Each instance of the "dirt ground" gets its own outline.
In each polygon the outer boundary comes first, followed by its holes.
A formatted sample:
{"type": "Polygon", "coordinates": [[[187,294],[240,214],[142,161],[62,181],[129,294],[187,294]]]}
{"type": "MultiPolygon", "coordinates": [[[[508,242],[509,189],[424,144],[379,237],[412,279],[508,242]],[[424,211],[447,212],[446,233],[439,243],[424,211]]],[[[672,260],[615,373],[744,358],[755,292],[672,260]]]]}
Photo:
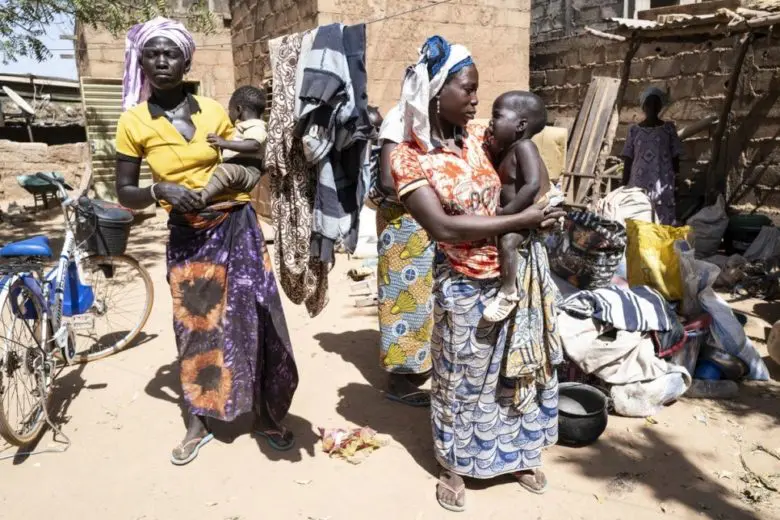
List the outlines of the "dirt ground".
{"type": "MultiPolygon", "coordinates": [[[[63,453],[21,457],[14,448],[0,443],[0,455],[13,457],[0,463],[0,519],[153,520],[299,519],[314,520],[386,519],[419,520],[463,518],[483,520],[517,518],[544,519],[780,518],[780,493],[745,483],[740,453],[753,472],[763,475],[780,474],[780,461],[752,449],[759,444],[770,450],[780,450],[780,383],[744,385],[738,401],[682,400],[649,421],[610,416],[608,432],[593,446],[580,449],[555,447],[546,452],[545,463],[551,489],[542,498],[523,491],[510,478],[468,483],[467,512],[459,515],[442,510],[434,500],[435,472],[427,410],[411,409],[384,399],[384,374],[378,363],[378,339],[376,311],[355,308],[345,271],[361,262],[340,257],[331,277],[330,304],[320,316],[310,319],[303,308],[284,302],[301,378],[288,422],[298,439],[294,450],[278,454],[249,436],[247,420],[217,429],[218,440],[205,447],[196,461],[185,467],[172,467],[168,456],[184,432],[171,323],[171,305],[163,265],[166,230],[160,215],[135,227],[130,250],[150,271],[156,286],[155,307],[138,346],[115,356],[65,372],[56,384],[56,419],[73,444],[63,453]],[[319,447],[316,427],[339,427],[368,425],[389,438],[391,444],[373,453],[360,466],[327,457],[319,447]]],[[[766,321],[780,316],[780,304],[750,301],[737,304],[750,314],[749,333],[755,339],[764,340],[766,321]]],[[[48,213],[25,225],[0,224],[0,244],[36,229],[57,236],[57,213],[48,213]]],[[[63,447],[47,430],[38,445],[39,449],[63,447]]],[[[776,380],[780,380],[780,366],[770,365],[776,380]]],[[[780,480],[767,479],[768,487],[780,487],[780,480]]]]}

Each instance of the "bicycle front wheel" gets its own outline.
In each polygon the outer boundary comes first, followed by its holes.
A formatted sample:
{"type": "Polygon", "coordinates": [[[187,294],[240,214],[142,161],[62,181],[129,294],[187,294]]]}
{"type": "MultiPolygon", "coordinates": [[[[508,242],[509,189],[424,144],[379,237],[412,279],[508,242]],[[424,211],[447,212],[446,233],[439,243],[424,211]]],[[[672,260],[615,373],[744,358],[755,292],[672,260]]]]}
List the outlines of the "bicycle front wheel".
{"type": "Polygon", "coordinates": [[[75,336],[76,350],[75,360],[83,363],[103,358],[127,348],[136,339],[151,313],[154,297],[153,283],[148,273],[134,258],[125,255],[111,256],[92,255],[82,260],[84,278],[83,283],[91,287],[94,294],[94,303],[86,313],[68,318],[75,336]]]}
{"type": "Polygon", "coordinates": [[[46,350],[45,339],[46,321],[42,302],[19,278],[0,290],[0,393],[0,435],[12,445],[25,446],[37,438],[45,424],[53,366],[46,350]]]}

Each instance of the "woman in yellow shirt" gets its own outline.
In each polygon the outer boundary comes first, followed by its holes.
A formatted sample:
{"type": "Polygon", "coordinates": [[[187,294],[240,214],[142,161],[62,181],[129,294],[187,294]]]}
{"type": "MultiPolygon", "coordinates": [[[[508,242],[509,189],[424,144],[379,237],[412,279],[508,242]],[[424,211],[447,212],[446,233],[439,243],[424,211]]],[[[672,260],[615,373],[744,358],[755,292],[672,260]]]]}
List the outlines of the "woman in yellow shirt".
{"type": "Polygon", "coordinates": [[[267,250],[248,193],[224,193],[204,209],[198,191],[203,189],[220,161],[219,150],[208,143],[210,133],[230,140],[235,131],[224,109],[213,100],[185,93],[182,78],[189,69],[195,46],[191,36],[182,25],[163,17],[133,27],[128,34],[123,92],[124,112],[118,121],[116,140],[117,157],[116,186],[120,202],[127,207],[139,209],[158,201],[169,213],[170,234],[167,253],[168,276],[173,302],[174,328],[177,343],[183,393],[190,412],[186,436],[172,452],[171,462],[182,466],[197,457],[199,449],[213,438],[207,419],[230,421],[247,412],[255,412],[254,433],[265,438],[273,448],[283,450],[293,447],[294,438],[282,425],[299,380],[279,294],[267,250]],[[140,164],[145,158],[156,181],[149,187],[139,188],[140,164]]]}

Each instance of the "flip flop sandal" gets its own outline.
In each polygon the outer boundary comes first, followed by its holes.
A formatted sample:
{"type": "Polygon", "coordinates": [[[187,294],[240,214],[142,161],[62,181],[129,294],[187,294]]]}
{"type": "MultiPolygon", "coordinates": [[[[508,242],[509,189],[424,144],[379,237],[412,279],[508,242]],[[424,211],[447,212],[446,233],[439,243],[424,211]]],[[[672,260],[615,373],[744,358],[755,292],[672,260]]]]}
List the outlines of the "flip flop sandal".
{"type": "Polygon", "coordinates": [[[289,431],[285,431],[285,434],[276,430],[254,430],[255,435],[264,438],[273,449],[277,451],[287,451],[293,448],[295,444],[295,438],[289,431]],[[289,437],[289,440],[285,440],[285,437],[289,437]],[[281,443],[278,439],[281,439],[281,443]]]}
{"type": "Polygon", "coordinates": [[[173,453],[171,456],[171,463],[178,466],[182,466],[187,464],[197,458],[200,449],[214,438],[213,433],[208,433],[207,435],[199,439],[193,439],[185,443],[180,444],[174,451],[181,449],[183,451],[189,446],[196,442],[195,446],[188,456],[182,459],[176,457],[173,453]]]}
{"type": "Polygon", "coordinates": [[[541,488],[534,486],[539,484],[537,478],[539,474],[536,472],[531,473],[515,473],[514,476],[521,487],[530,492],[539,495],[543,494],[547,491],[548,485],[546,477],[542,474],[544,481],[541,488]]]}
{"type": "Polygon", "coordinates": [[[446,483],[441,480],[437,481],[437,487],[441,486],[448,491],[455,495],[456,500],[462,496],[464,499],[463,505],[459,506],[455,504],[450,504],[442,501],[437,491],[437,500],[440,506],[445,509],[452,512],[462,512],[466,510],[465,502],[465,483],[461,484],[457,489],[454,489],[446,483]]]}
{"type": "Polygon", "coordinates": [[[428,392],[423,390],[418,390],[400,396],[392,393],[386,393],[386,399],[413,407],[430,407],[430,396],[428,392]],[[423,396],[426,398],[421,400],[415,400],[414,397],[423,396]]]}

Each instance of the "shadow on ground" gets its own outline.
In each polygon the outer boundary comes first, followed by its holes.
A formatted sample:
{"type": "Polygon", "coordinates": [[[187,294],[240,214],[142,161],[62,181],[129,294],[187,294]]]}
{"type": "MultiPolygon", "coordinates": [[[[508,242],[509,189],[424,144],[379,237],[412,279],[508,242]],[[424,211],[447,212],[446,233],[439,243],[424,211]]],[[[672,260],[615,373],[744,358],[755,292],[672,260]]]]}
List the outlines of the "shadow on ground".
{"type": "MultiPolygon", "coordinates": [[[[71,418],[68,414],[69,407],[84,390],[99,390],[107,387],[107,383],[99,383],[88,385],[82,375],[86,365],[77,365],[56,379],[52,390],[48,409],[51,421],[67,435],[67,425],[71,418]]],[[[47,425],[35,441],[29,445],[16,449],[13,458],[13,464],[18,465],[25,462],[35,454],[39,449],[44,452],[53,453],[67,448],[67,442],[65,438],[51,431],[51,428],[47,425]],[[53,440],[48,442],[47,447],[40,447],[42,440],[48,438],[49,435],[53,435],[53,440]]]]}
{"type": "MultiPolygon", "coordinates": [[[[296,462],[303,460],[304,453],[311,457],[315,455],[315,446],[318,441],[312,425],[308,420],[292,414],[288,414],[284,421],[284,426],[295,434],[295,444],[290,450],[284,451],[275,450],[263,437],[255,436],[259,449],[269,460],[276,461],[282,460],[296,462]]],[[[182,436],[183,438],[189,418],[188,409],[182,397],[182,389],[180,381],[178,363],[174,361],[159,368],[145,388],[145,392],[151,397],[165,401],[177,406],[182,420],[182,436]]],[[[244,414],[231,423],[222,422],[217,420],[209,419],[209,426],[213,432],[216,439],[223,443],[230,444],[243,435],[252,434],[254,422],[254,414],[244,414]]]]}
{"type": "Polygon", "coordinates": [[[336,411],[345,419],[359,426],[369,426],[379,433],[390,437],[404,448],[419,465],[433,476],[439,473],[431,448],[430,412],[428,408],[413,408],[387,400],[384,393],[387,382],[387,374],[379,365],[379,331],[371,329],[338,333],[322,333],[315,336],[324,350],[338,355],[358,369],[367,383],[353,382],[339,389],[339,403],[336,411]]]}
{"type": "Polygon", "coordinates": [[[690,459],[691,454],[697,451],[696,445],[688,446],[684,452],[668,442],[659,430],[646,427],[633,433],[631,439],[617,438],[603,439],[588,448],[574,449],[556,448],[556,456],[571,470],[591,479],[597,479],[606,484],[606,498],[629,502],[631,493],[639,486],[649,489],[658,505],[658,518],[662,517],[666,510],[674,517],[682,515],[678,506],[684,506],[698,512],[704,518],[737,520],[758,518],[757,512],[748,505],[734,503],[734,493],[713,476],[703,474],[690,459]]]}

